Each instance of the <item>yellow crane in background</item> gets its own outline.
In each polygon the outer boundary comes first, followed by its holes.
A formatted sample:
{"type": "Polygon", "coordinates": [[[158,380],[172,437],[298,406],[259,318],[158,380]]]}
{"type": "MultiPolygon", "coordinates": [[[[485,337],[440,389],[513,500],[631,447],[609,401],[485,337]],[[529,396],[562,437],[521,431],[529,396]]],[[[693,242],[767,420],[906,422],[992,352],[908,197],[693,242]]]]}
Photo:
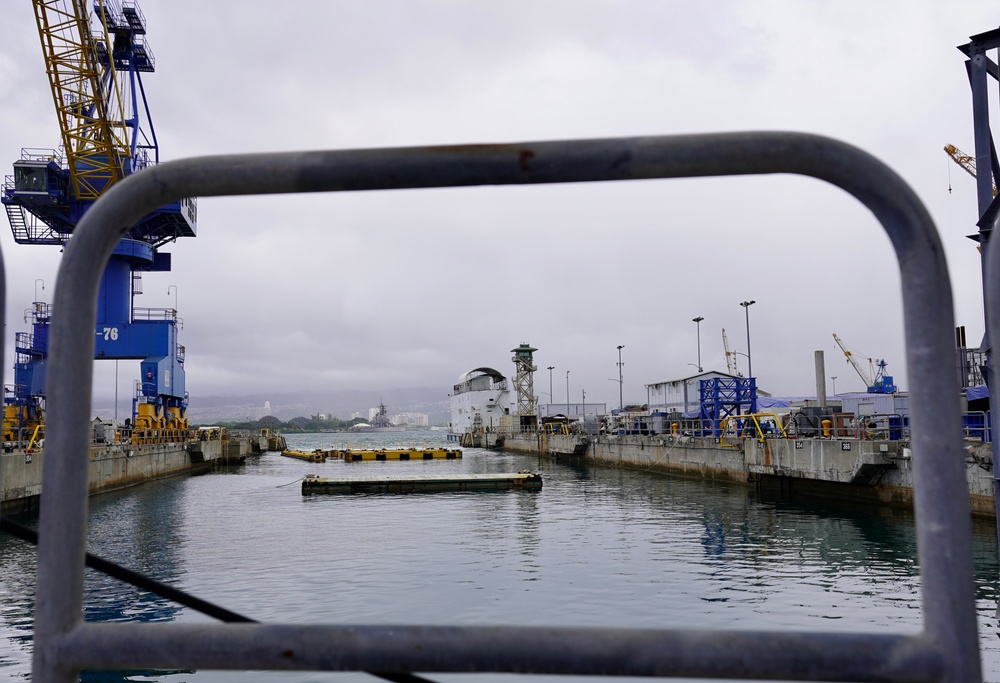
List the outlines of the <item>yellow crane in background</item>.
{"type": "MultiPolygon", "coordinates": [[[[976,163],[975,158],[966,154],[953,145],[949,144],[944,146],[944,151],[951,157],[953,161],[965,170],[973,178],[977,178],[976,163]]],[[[992,190],[995,197],[998,193],[998,189],[994,181],[992,190]]],[[[950,191],[950,183],[949,185],[949,193],[950,191]]]]}
{"type": "Polygon", "coordinates": [[[736,376],[740,376],[737,368],[735,352],[730,351],[730,349],[727,336],[724,328],[722,328],[722,337],[727,365],[727,370],[730,375],[736,376]]]}
{"type": "Polygon", "coordinates": [[[864,383],[866,388],[872,386],[874,371],[873,362],[872,358],[868,358],[870,372],[866,373],[851,351],[848,350],[845,345],[835,332],[833,338],[864,383]]]}
{"type": "Polygon", "coordinates": [[[867,393],[876,394],[893,394],[898,392],[892,376],[886,374],[887,364],[884,359],[878,359],[873,362],[873,358],[867,358],[870,370],[866,373],[853,353],[847,349],[845,345],[835,332],[833,338],[844,353],[848,361],[854,368],[865,384],[867,393]]]}

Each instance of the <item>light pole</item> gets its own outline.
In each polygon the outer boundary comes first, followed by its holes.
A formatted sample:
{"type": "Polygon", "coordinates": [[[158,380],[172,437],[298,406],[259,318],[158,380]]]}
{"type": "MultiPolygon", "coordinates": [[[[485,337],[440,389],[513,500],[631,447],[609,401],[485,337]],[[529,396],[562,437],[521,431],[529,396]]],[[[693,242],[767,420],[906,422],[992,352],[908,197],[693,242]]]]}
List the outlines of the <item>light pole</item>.
{"type": "Polygon", "coordinates": [[[552,372],[555,366],[548,366],[547,368],[550,374],[550,390],[549,394],[550,402],[554,404],[554,396],[552,392],[553,386],[552,376],[552,372]]]}
{"type": "MultiPolygon", "coordinates": [[[[749,357],[747,353],[741,352],[737,350],[733,350],[732,353],[735,357],[737,355],[741,355],[743,356],[749,360],[749,357]]],[[[738,369],[737,372],[737,376],[738,376],[742,377],[743,375],[738,372],[738,369]]],[[[736,360],[735,358],[734,361],[736,360]]]]}
{"type": "Polygon", "coordinates": [[[570,372],[568,369],[566,372],[566,385],[567,407],[566,416],[568,421],[569,417],[570,396],[569,391],[569,376],[570,372]]]}
{"type": "Polygon", "coordinates": [[[692,321],[696,323],[697,329],[697,339],[698,361],[697,366],[699,373],[703,372],[701,363],[700,344],[700,322],[704,319],[701,315],[692,319],[692,321]]]}
{"type": "Polygon", "coordinates": [[[620,406],[620,411],[623,410],[623,383],[622,368],[621,351],[624,347],[624,345],[617,345],[618,354],[619,380],[620,406]]]}
{"type": "Polygon", "coordinates": [[[168,286],[167,294],[169,295],[171,289],[173,289],[174,295],[174,311],[177,312],[177,286],[172,284],[168,286]]]}
{"type": "Polygon", "coordinates": [[[43,292],[45,290],[44,281],[42,278],[37,278],[35,281],[35,297],[34,302],[38,302],[39,298],[38,297],[38,284],[41,283],[41,288],[43,292]]]}
{"type": "Polygon", "coordinates": [[[836,376],[831,376],[833,392],[833,395],[836,396],[837,394],[835,384],[835,382],[837,378],[836,376]]]}
{"type": "Polygon", "coordinates": [[[754,300],[740,302],[740,305],[744,308],[746,315],[747,344],[748,374],[748,379],[753,377],[750,340],[749,317],[749,307],[757,302],[754,300]]]}

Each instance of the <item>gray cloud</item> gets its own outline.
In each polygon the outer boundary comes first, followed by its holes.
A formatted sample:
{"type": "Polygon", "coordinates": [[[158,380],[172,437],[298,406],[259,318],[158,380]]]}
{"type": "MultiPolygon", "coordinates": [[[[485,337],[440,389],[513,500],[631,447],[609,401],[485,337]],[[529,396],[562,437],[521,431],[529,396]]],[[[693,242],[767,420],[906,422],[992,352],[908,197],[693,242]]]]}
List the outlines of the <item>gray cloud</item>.
{"type": "MultiPolygon", "coordinates": [[[[485,364],[511,373],[510,349],[525,340],[538,347],[539,366],[556,365],[554,393],[561,401],[567,369],[574,397],[617,404],[617,344],[624,344],[625,400],[645,400],[644,383],[688,374],[697,358],[694,317],[701,315],[702,365],[725,369],[720,330],[726,328],[732,347],[746,351],[743,299],[757,300],[750,312],[754,368],[764,388],[783,395],[813,391],[813,349],[824,349],[839,391],[862,387],[830,337],[835,331],[862,354],[887,358],[890,372],[906,387],[899,282],[891,248],[870,214],[852,199],[816,180],[770,177],[522,188],[481,188],[326,196],[205,199],[199,205],[199,237],[172,244],[174,272],[147,275],[139,306],[171,306],[176,283],[191,396],[439,385],[446,392],[460,372],[485,364]]],[[[145,80],[164,160],[193,155],[315,148],[347,148],[667,134],[750,129],[795,129],[848,140],[884,160],[914,186],[937,222],[949,258],[958,319],[974,341],[982,334],[979,259],[969,235],[976,219],[973,182],[940,151],[947,141],[971,150],[971,102],[958,44],[996,24],[994,6],[982,3],[886,3],[442,2],[292,2],[281,13],[265,2],[143,2],[158,71],[145,80]]],[[[29,3],[11,3],[0,26],[0,158],[13,162],[23,146],[56,146],[58,135],[29,3]]],[[[7,360],[39,277],[50,300],[59,250],[15,245],[6,230],[0,240],[8,270],[7,360]]],[[[109,369],[103,368],[96,391],[107,393],[109,369]]],[[[549,390],[544,369],[535,387],[549,390]]]]}

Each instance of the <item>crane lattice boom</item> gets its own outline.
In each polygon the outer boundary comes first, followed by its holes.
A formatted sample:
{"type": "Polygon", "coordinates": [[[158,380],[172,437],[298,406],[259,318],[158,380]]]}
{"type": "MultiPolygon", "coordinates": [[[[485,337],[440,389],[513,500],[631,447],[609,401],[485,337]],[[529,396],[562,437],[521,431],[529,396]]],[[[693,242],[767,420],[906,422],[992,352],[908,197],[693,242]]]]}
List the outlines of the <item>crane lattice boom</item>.
{"type": "Polygon", "coordinates": [[[730,349],[727,336],[724,328],[722,328],[722,336],[727,365],[727,369],[730,375],[738,376],[739,375],[737,367],[735,353],[731,352],[730,349]]]}
{"type": "MultiPolygon", "coordinates": [[[[845,355],[848,361],[853,367],[864,383],[866,388],[872,386],[871,374],[867,374],[863,369],[852,353],[845,346],[841,339],[833,332],[833,338],[845,355]]],[[[868,359],[870,365],[872,363],[872,359],[868,359]]]]}
{"type": "Polygon", "coordinates": [[[124,176],[123,166],[130,154],[123,104],[116,71],[100,62],[107,59],[110,42],[107,23],[109,16],[104,0],[94,2],[100,12],[95,16],[88,8],[88,0],[33,0],[34,9],[62,139],[62,143],[71,178],[73,194],[78,199],[96,199],[112,184],[124,176]]]}
{"type": "MultiPolygon", "coordinates": [[[[974,178],[977,178],[976,163],[975,158],[966,154],[953,145],[949,144],[944,146],[944,151],[961,167],[970,175],[974,178]]],[[[998,188],[994,182],[992,191],[995,197],[998,193],[998,188]]]]}

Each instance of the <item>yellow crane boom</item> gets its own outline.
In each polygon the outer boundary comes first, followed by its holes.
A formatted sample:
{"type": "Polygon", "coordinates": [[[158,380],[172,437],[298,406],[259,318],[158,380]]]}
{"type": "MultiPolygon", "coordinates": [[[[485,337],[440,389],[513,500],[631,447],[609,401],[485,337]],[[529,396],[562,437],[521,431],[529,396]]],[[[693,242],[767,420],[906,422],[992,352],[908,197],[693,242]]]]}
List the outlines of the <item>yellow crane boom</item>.
{"type": "Polygon", "coordinates": [[[729,345],[725,329],[722,327],[722,337],[727,365],[728,374],[735,376],[739,375],[737,367],[735,353],[730,351],[729,345]]]}
{"type": "MultiPolygon", "coordinates": [[[[975,158],[966,154],[953,145],[949,144],[944,146],[944,150],[953,160],[957,164],[970,175],[974,178],[977,178],[976,163],[975,158]]],[[[994,181],[992,190],[995,197],[998,193],[998,189],[994,181]]]]}
{"type": "MultiPolygon", "coordinates": [[[[872,377],[874,371],[870,374],[866,373],[861,366],[852,353],[847,349],[842,341],[835,332],[832,337],[845,355],[848,361],[852,366],[865,384],[866,388],[871,387],[873,382],[872,377]]],[[[868,358],[869,365],[872,366],[872,359],[868,358]]]]}
{"type": "Polygon", "coordinates": [[[110,41],[104,0],[97,0],[98,14],[94,15],[89,9],[87,0],[32,0],[61,134],[64,151],[76,199],[95,200],[112,184],[123,177],[123,165],[130,154],[122,100],[115,70],[110,64],[110,41]]]}

